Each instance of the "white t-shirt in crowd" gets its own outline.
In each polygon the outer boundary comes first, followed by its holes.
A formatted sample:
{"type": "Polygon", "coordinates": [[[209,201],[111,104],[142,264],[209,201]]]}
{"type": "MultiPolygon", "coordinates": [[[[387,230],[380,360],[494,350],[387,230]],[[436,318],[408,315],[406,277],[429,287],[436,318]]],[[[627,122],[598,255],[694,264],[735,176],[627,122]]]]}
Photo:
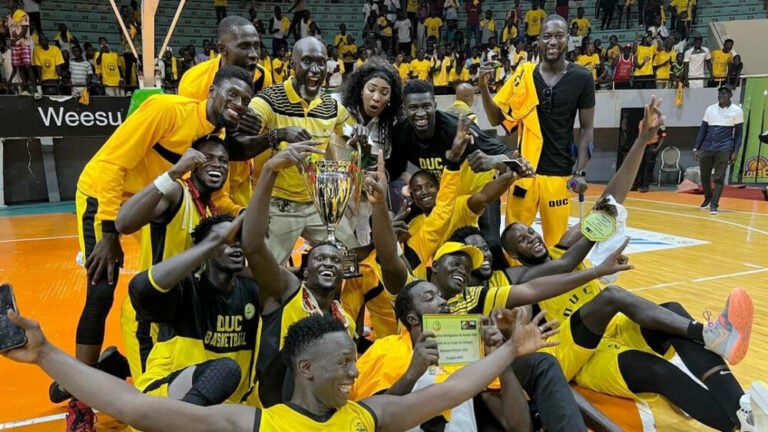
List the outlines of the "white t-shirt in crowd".
{"type": "Polygon", "coordinates": [[[709,49],[705,47],[701,47],[698,51],[695,47],[686,51],[684,57],[684,62],[689,63],[688,72],[688,77],[704,77],[705,64],[706,60],[711,60],[711,55],[709,49]]]}
{"type": "Polygon", "coordinates": [[[328,58],[327,62],[327,66],[328,82],[329,87],[337,87],[341,85],[343,78],[341,72],[334,72],[339,63],[336,59],[328,58]]]}
{"type": "Polygon", "coordinates": [[[568,52],[569,52],[573,51],[576,47],[580,48],[582,45],[583,37],[581,36],[576,36],[570,35],[568,41],[568,52]]]}
{"type": "Polygon", "coordinates": [[[405,19],[396,21],[393,28],[397,31],[398,35],[398,43],[407,43],[411,42],[411,22],[407,18],[405,19]]]}

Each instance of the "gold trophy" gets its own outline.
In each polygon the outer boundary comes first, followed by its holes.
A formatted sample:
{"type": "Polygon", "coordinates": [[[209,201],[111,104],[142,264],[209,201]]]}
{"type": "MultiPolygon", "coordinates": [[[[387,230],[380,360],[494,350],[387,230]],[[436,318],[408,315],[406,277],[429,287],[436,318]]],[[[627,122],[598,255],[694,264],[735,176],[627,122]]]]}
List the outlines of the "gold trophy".
{"type": "Polygon", "coordinates": [[[347,207],[350,197],[359,193],[360,172],[359,165],[352,161],[344,160],[320,160],[308,162],[307,167],[304,171],[303,178],[307,189],[327,229],[328,235],[325,242],[332,243],[342,251],[344,255],[343,269],[345,278],[360,277],[357,255],[353,252],[349,251],[343,243],[336,239],[335,234],[336,227],[343,216],[347,207]]]}

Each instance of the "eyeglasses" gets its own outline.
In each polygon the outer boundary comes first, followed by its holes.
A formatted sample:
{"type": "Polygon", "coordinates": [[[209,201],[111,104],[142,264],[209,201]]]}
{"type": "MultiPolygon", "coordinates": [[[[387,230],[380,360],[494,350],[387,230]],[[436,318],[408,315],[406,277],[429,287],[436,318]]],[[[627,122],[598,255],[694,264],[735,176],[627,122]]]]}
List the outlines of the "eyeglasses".
{"type": "Polygon", "coordinates": [[[550,114],[552,107],[553,91],[553,87],[547,87],[542,90],[542,102],[540,105],[542,111],[550,114]]]}

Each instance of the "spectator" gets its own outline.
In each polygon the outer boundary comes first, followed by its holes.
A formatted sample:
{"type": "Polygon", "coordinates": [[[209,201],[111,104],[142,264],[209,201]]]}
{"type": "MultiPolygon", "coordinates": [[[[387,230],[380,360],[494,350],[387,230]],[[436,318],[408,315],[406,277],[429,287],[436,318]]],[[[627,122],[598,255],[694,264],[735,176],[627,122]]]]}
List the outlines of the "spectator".
{"type": "Polygon", "coordinates": [[[500,67],[501,51],[500,47],[497,46],[496,37],[494,36],[489,39],[489,43],[483,52],[483,63],[494,63],[494,67],[500,67]]]}
{"type": "Polygon", "coordinates": [[[254,26],[261,37],[267,34],[263,22],[257,17],[257,12],[255,8],[251,7],[248,11],[249,15],[249,19],[254,26]]]}
{"type": "Polygon", "coordinates": [[[393,34],[392,28],[392,24],[387,17],[386,8],[385,11],[381,12],[377,22],[378,31],[379,39],[383,52],[389,54],[391,50],[392,44],[392,38],[393,34]]]}
{"type": "Polygon", "coordinates": [[[495,77],[491,84],[491,88],[494,92],[499,90],[503,85],[511,76],[513,72],[509,58],[504,58],[502,61],[502,66],[496,69],[495,77]]]}
{"type": "Polygon", "coordinates": [[[482,8],[482,0],[465,0],[465,11],[467,15],[466,28],[466,43],[468,47],[473,46],[473,39],[475,44],[480,44],[480,15],[482,8]]]}
{"type": "Polygon", "coordinates": [[[419,7],[417,15],[418,19],[416,30],[416,40],[417,48],[424,48],[425,44],[425,40],[427,40],[426,31],[425,21],[430,17],[430,11],[431,9],[428,0],[420,0],[419,7]]]}
{"type": "Polygon", "coordinates": [[[344,66],[344,75],[348,74],[352,72],[354,67],[355,58],[358,50],[354,38],[351,34],[346,38],[347,42],[341,45],[340,51],[340,55],[342,59],[344,66]]]}
{"type": "Polygon", "coordinates": [[[417,54],[417,58],[410,62],[410,78],[414,79],[425,80],[429,80],[430,60],[425,59],[425,49],[420,49],[417,54]]]}
{"type": "Polygon", "coordinates": [[[449,73],[455,66],[455,59],[451,56],[446,56],[444,49],[442,46],[438,50],[437,55],[432,57],[430,61],[430,72],[435,90],[436,94],[447,94],[451,93],[449,87],[449,73]]]}
{"type": "Polygon", "coordinates": [[[378,17],[379,7],[373,0],[366,0],[363,5],[364,23],[368,22],[371,16],[378,17]]]}
{"type": "Polygon", "coordinates": [[[272,50],[273,56],[277,57],[281,47],[285,47],[287,50],[286,36],[290,28],[291,23],[287,18],[282,15],[281,7],[275,5],[274,10],[274,15],[269,24],[269,31],[272,36],[272,50]]]}
{"type": "Polygon", "coordinates": [[[532,0],[532,9],[525,13],[525,31],[527,43],[531,44],[537,40],[540,34],[542,21],[546,18],[546,12],[539,8],[539,0],[532,0]]]}
{"type": "Polygon", "coordinates": [[[179,73],[179,67],[177,59],[173,54],[173,50],[168,47],[162,57],[158,61],[158,68],[162,85],[165,90],[171,92],[176,92],[180,76],[179,73]]]}
{"type": "Polygon", "coordinates": [[[341,23],[339,27],[339,32],[335,35],[334,39],[334,43],[333,45],[338,53],[341,48],[341,46],[347,42],[347,36],[348,38],[346,23],[341,23]]]}
{"type": "Polygon", "coordinates": [[[83,57],[83,52],[78,45],[72,47],[72,56],[69,62],[69,68],[70,84],[72,84],[72,95],[79,98],[83,93],[93,74],[93,67],[90,62],[83,57]]]}
{"type": "Polygon", "coordinates": [[[718,103],[709,106],[706,110],[693,147],[694,159],[700,163],[701,180],[704,193],[704,201],[699,207],[703,209],[710,208],[710,214],[714,215],[718,214],[719,200],[723,189],[726,167],[736,162],[737,157],[741,143],[743,123],[743,112],[741,108],[731,102],[732,90],[727,87],[721,87],[718,91],[718,103]],[[711,184],[711,180],[715,186],[713,191],[711,184]]]}
{"type": "Polygon", "coordinates": [[[185,48],[180,51],[181,56],[180,69],[179,76],[183,76],[185,72],[195,66],[194,59],[194,53],[187,48],[185,48]]]}
{"type": "MultiPolygon", "coordinates": [[[[667,136],[665,128],[662,124],[653,139],[646,144],[644,151],[644,155],[639,167],[632,190],[636,190],[641,193],[645,193],[649,191],[650,184],[652,183],[656,164],[656,158],[658,153],[664,146],[664,142],[667,136]]],[[[638,125],[642,134],[642,120],[638,125]]]]}
{"type": "Polygon", "coordinates": [[[634,65],[634,56],[632,52],[632,44],[626,44],[623,49],[621,54],[616,59],[612,66],[613,74],[614,89],[629,89],[634,65]]]}
{"type": "MultiPolygon", "coordinates": [[[[419,7],[419,0],[406,0],[406,17],[410,20],[411,24],[411,30],[412,32],[411,37],[413,41],[416,35],[417,23],[417,15],[419,7]]],[[[410,51],[408,54],[410,55],[410,51]]]]}
{"type": "Polygon", "coordinates": [[[657,52],[654,59],[654,67],[656,71],[656,76],[657,88],[663,89],[664,88],[670,88],[670,72],[673,59],[676,54],[672,49],[672,40],[666,40],[663,45],[664,46],[663,50],[657,52]]]}
{"type": "Polygon", "coordinates": [[[273,84],[282,84],[288,76],[288,71],[290,67],[290,55],[285,48],[280,48],[279,52],[272,61],[272,68],[273,84]]]}
{"type": "Polygon", "coordinates": [[[587,44],[585,53],[581,55],[577,58],[576,63],[583,66],[591,72],[594,81],[598,80],[597,79],[597,74],[596,67],[602,63],[599,55],[595,51],[593,44],[587,44]]]}
{"type": "Polygon", "coordinates": [[[589,18],[584,17],[585,11],[583,7],[577,7],[577,17],[570,22],[572,27],[575,23],[578,27],[577,36],[586,37],[591,34],[591,23],[589,18]]]}
{"type": "Polygon", "coordinates": [[[336,54],[336,50],[333,45],[327,44],[328,58],[326,64],[327,74],[326,87],[335,88],[341,85],[343,80],[343,63],[340,62],[336,54]]]}
{"type": "Polygon", "coordinates": [[[264,45],[262,39],[261,43],[260,56],[258,64],[261,65],[265,72],[269,77],[273,77],[272,64],[272,60],[269,55],[268,51],[264,45]]]}
{"type": "Polygon", "coordinates": [[[72,91],[71,81],[70,62],[71,57],[69,51],[65,49],[61,51],[64,62],[60,67],[60,76],[61,78],[59,86],[60,92],[63,95],[71,95],[72,91]]]}
{"type": "Polygon", "coordinates": [[[635,61],[633,88],[642,89],[651,89],[656,87],[653,71],[654,57],[656,49],[651,43],[650,36],[646,34],[642,39],[641,44],[636,47],[634,59],[635,61]]]}
{"type": "Polygon", "coordinates": [[[618,24],[618,28],[621,28],[621,20],[623,14],[625,17],[626,25],[626,29],[630,29],[631,11],[632,6],[635,4],[636,0],[622,0],[624,1],[623,5],[619,5],[618,24]]]}
{"type": "Polygon", "coordinates": [[[512,18],[508,18],[502,31],[502,37],[501,41],[503,47],[511,47],[515,46],[516,41],[518,37],[518,33],[517,22],[512,18]]]}
{"type": "Polygon", "coordinates": [[[221,20],[227,17],[228,0],[213,0],[214,7],[216,16],[217,26],[221,20]]]}
{"type": "Polygon", "coordinates": [[[61,49],[68,49],[71,53],[74,46],[77,45],[79,46],[79,41],[72,34],[64,23],[58,23],[58,30],[54,37],[54,41],[57,47],[61,49]],[[62,43],[67,43],[66,47],[62,47],[62,43]]]}
{"type": "MultiPolygon", "coordinates": [[[[606,30],[610,29],[612,18],[613,20],[613,15],[618,4],[618,0],[601,0],[601,5],[603,9],[603,14],[601,28],[602,30],[606,30]]],[[[619,23],[620,21],[620,15],[619,17],[619,23]]]]}
{"type": "Polygon", "coordinates": [[[611,74],[606,62],[603,61],[596,66],[596,72],[597,76],[596,83],[597,89],[610,89],[611,83],[611,74]]]}
{"type": "Polygon", "coordinates": [[[405,60],[405,55],[401,50],[395,57],[395,61],[393,66],[398,72],[402,82],[404,83],[407,81],[410,74],[410,68],[409,64],[405,60]]]}
{"type": "Polygon", "coordinates": [[[612,73],[612,66],[621,53],[621,48],[618,43],[618,39],[616,35],[611,35],[609,38],[609,48],[605,49],[605,53],[603,56],[607,66],[610,70],[610,73],[612,73]]]}
{"type": "Polygon", "coordinates": [[[732,88],[735,88],[741,85],[741,76],[743,65],[740,55],[737,54],[733,56],[732,64],[731,62],[728,66],[727,79],[726,85],[732,88]]]}
{"type": "Polygon", "coordinates": [[[354,64],[353,68],[353,72],[364,66],[370,56],[370,50],[368,49],[362,49],[358,51],[357,59],[354,64]]]}
{"type": "Polygon", "coordinates": [[[409,55],[411,54],[411,47],[412,41],[411,37],[412,33],[411,21],[407,19],[406,14],[402,11],[398,11],[398,20],[395,22],[394,27],[397,33],[398,41],[397,52],[409,55]]]}
{"type": "Polygon", "coordinates": [[[453,26],[454,28],[457,26],[458,18],[458,0],[446,0],[443,7],[443,12],[446,22],[447,26],[453,26]]]}
{"type": "Polygon", "coordinates": [[[711,78],[709,83],[709,87],[718,87],[724,84],[728,75],[728,66],[733,62],[734,53],[732,50],[734,42],[733,40],[729,38],[724,41],[722,49],[718,49],[711,52],[712,62],[712,69],[711,78]]]}
{"type": "Polygon", "coordinates": [[[202,43],[202,51],[195,56],[195,63],[199,64],[212,58],[211,54],[212,48],[212,44],[210,39],[204,39],[202,43]]]}
{"type": "Polygon", "coordinates": [[[687,39],[688,34],[690,30],[690,26],[691,4],[691,0],[671,0],[670,5],[670,9],[672,13],[673,27],[681,36],[681,40],[687,39]]]}
{"type": "Polygon", "coordinates": [[[35,46],[33,56],[33,63],[37,69],[37,73],[40,78],[40,83],[44,95],[56,95],[60,94],[61,72],[61,67],[64,63],[64,59],[60,49],[56,46],[51,46],[48,39],[45,35],[41,35],[39,39],[39,45],[35,46]]]}
{"type": "Polygon", "coordinates": [[[527,61],[528,55],[527,51],[525,49],[525,42],[521,40],[518,40],[515,48],[509,55],[510,62],[510,66],[513,71],[516,70],[519,65],[527,61]]]}
{"type": "Polygon", "coordinates": [[[578,23],[572,23],[570,27],[569,35],[568,39],[567,52],[569,54],[574,53],[576,49],[580,49],[582,45],[583,37],[578,35],[578,23]]]}
{"type": "Polygon", "coordinates": [[[555,10],[556,14],[560,15],[567,22],[569,18],[569,1],[567,0],[556,0],[556,5],[555,10]]]}
{"type": "Polygon", "coordinates": [[[686,74],[690,88],[704,88],[705,66],[711,77],[712,74],[712,59],[711,54],[708,48],[702,46],[703,37],[697,35],[694,39],[694,46],[685,52],[684,61],[687,65],[686,70],[686,74]]]}
{"type": "Polygon", "coordinates": [[[101,47],[98,56],[95,61],[95,66],[96,72],[101,78],[101,82],[104,88],[106,96],[123,96],[122,87],[124,73],[120,63],[120,59],[117,53],[111,51],[105,40],[102,40],[101,47]]]}
{"type": "Polygon", "coordinates": [[[652,36],[655,42],[660,42],[667,39],[669,36],[669,30],[663,25],[661,17],[657,15],[651,16],[653,17],[648,17],[646,22],[653,23],[653,25],[649,26],[647,30],[652,36]]]}
{"type": "Polygon", "coordinates": [[[487,45],[491,38],[496,38],[496,23],[493,17],[493,13],[491,10],[487,10],[485,16],[485,17],[480,23],[481,41],[481,45],[487,45]]]}
{"type": "Polygon", "coordinates": [[[309,22],[308,35],[322,41],[322,32],[318,26],[316,21],[313,20],[309,22]]]}
{"type": "Polygon", "coordinates": [[[400,11],[401,9],[399,0],[383,0],[382,7],[386,8],[386,16],[390,23],[394,23],[397,19],[399,10],[400,11]]]}
{"type": "Polygon", "coordinates": [[[449,76],[449,84],[455,86],[462,82],[469,82],[469,72],[465,64],[465,60],[463,52],[457,59],[455,63],[455,67],[450,71],[449,76]]]}
{"type": "Polygon", "coordinates": [[[682,85],[683,86],[688,87],[686,65],[684,61],[684,54],[673,50],[676,54],[675,55],[675,60],[672,62],[670,70],[670,78],[672,81],[673,88],[677,88],[682,85]]]}
{"type": "Polygon", "coordinates": [[[34,94],[34,98],[38,99],[42,96],[36,91],[35,84],[35,77],[32,64],[32,58],[30,40],[30,17],[21,6],[21,2],[17,0],[11,0],[9,3],[10,14],[6,19],[6,27],[8,31],[11,49],[12,61],[13,68],[9,82],[13,82],[15,76],[18,75],[22,85],[20,94],[24,96],[30,96],[34,94]],[[24,90],[24,84],[28,86],[29,91],[24,90]]]}
{"type": "Polygon", "coordinates": [[[453,113],[459,116],[464,116],[472,122],[472,123],[477,124],[477,117],[471,108],[474,104],[475,90],[473,86],[465,82],[462,82],[456,85],[455,98],[454,102],[443,110],[445,112],[453,113]]]}
{"type": "Polygon", "coordinates": [[[440,38],[440,34],[443,23],[442,19],[438,15],[438,10],[432,9],[428,18],[424,20],[424,25],[426,29],[426,38],[434,37],[439,44],[440,38]]]}
{"type": "Polygon", "coordinates": [[[96,53],[94,48],[92,44],[89,42],[85,42],[83,45],[84,55],[86,60],[92,63],[92,66],[95,58],[96,53]]]}

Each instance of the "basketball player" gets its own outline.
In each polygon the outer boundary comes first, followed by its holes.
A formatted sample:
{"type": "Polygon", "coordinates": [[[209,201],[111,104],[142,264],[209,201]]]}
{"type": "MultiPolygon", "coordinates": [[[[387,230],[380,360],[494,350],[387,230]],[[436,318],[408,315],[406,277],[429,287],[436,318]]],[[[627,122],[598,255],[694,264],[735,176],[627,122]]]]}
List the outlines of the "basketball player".
{"type": "MultiPolygon", "coordinates": [[[[119,127],[88,163],[81,174],[77,185],[76,204],[81,253],[85,259],[88,285],[85,305],[78,324],[76,357],[90,366],[97,362],[103,341],[105,321],[114,299],[114,292],[123,258],[123,254],[115,221],[121,203],[153,181],[162,189],[173,187],[173,181],[165,174],[196,139],[227,126],[235,127],[247,108],[247,102],[252,95],[250,74],[238,67],[226,66],[220,69],[210,89],[208,99],[202,101],[171,95],[157,95],[150,98],[119,127]]],[[[71,404],[72,416],[82,415],[79,408],[71,404]]]]}
{"type": "Polygon", "coordinates": [[[524,63],[492,99],[488,87],[488,71],[482,75],[480,85],[484,107],[490,123],[494,126],[509,122],[505,127],[517,126],[521,154],[536,168],[536,177],[516,183],[509,193],[506,218],[507,224],[516,220],[530,225],[539,211],[546,242],[554,243],[567,231],[572,191],[581,194],[587,189],[586,170],[589,157],[588,149],[593,137],[595,86],[590,72],[584,67],[568,62],[565,58],[568,42],[568,23],[558,15],[551,15],[543,20],[539,42],[541,64],[524,63]],[[580,130],[577,140],[573,137],[574,121],[578,112],[580,130]],[[575,141],[577,149],[575,167],[570,148],[575,141]]]}
{"type": "Polygon", "coordinates": [[[373,432],[401,431],[414,427],[480,392],[518,356],[535,351],[545,344],[536,321],[524,325],[525,313],[502,314],[499,319],[512,322],[512,332],[507,334],[508,339],[483,358],[455,373],[444,382],[404,396],[379,395],[355,403],[348,400],[351,388],[357,375],[355,346],[343,325],[338,320],[325,316],[307,317],[292,325],[286,336],[285,357],[295,375],[295,390],[289,402],[264,409],[235,404],[227,404],[203,407],[169,398],[151,397],[141,393],[128,384],[75,360],[46,340],[38,324],[9,311],[9,319],[25,330],[28,340],[26,346],[3,353],[10,359],[37,365],[84,401],[120,421],[144,431],[227,432],[269,432],[289,430],[303,432],[350,430],[373,432]]]}

